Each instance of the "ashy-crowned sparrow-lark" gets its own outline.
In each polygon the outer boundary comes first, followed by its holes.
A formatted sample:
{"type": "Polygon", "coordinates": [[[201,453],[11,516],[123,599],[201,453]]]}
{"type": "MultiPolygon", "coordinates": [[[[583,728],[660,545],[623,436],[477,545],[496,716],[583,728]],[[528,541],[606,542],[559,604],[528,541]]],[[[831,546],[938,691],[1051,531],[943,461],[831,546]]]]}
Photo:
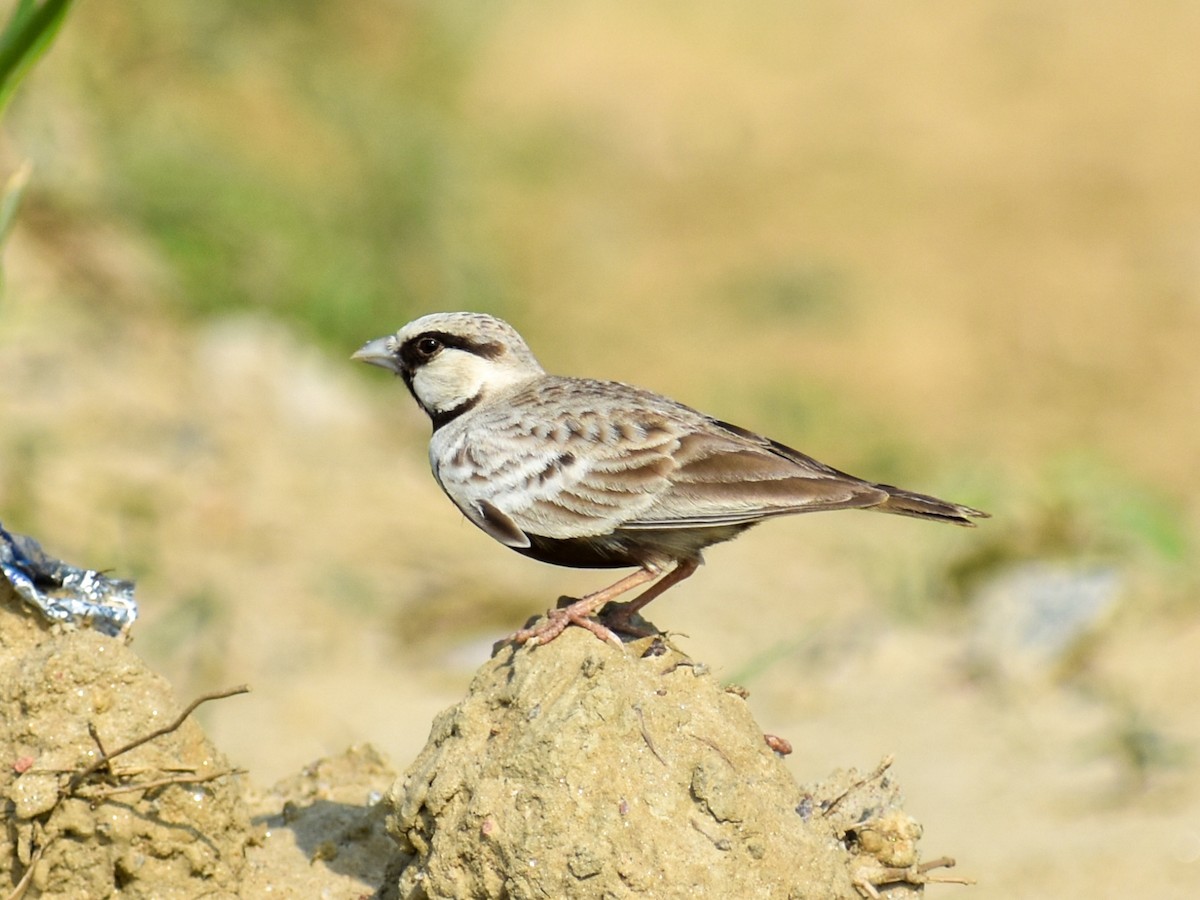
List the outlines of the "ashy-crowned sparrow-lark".
{"type": "Polygon", "coordinates": [[[544,562],[579,568],[637,568],[610,586],[549,612],[545,621],[510,636],[516,643],[553,641],[570,623],[585,627],[602,639],[618,641],[612,630],[640,634],[629,618],[654,598],[692,574],[701,563],[704,547],[734,538],[762,520],[777,516],[847,508],[868,509],[967,526],[987,514],[967,506],[851,476],[782,444],[701,413],[661,395],[622,383],[548,375],[514,327],[487,314],[457,312],[427,315],[363,346],[352,358],[398,373],[434,425],[429,451],[433,474],[444,491],[469,520],[495,539],[522,554],[544,562]],[[608,605],[615,597],[659,579],[632,601],[608,605]]]}

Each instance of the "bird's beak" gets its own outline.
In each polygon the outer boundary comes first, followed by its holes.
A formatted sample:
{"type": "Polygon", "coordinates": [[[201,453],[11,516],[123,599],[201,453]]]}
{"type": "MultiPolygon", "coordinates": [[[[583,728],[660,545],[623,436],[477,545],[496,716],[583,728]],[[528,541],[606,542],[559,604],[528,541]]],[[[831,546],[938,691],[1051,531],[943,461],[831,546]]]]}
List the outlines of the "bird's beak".
{"type": "Polygon", "coordinates": [[[387,369],[397,374],[401,373],[401,364],[396,354],[390,350],[389,345],[391,339],[390,336],[376,339],[367,343],[352,355],[351,359],[360,361],[387,369]]]}

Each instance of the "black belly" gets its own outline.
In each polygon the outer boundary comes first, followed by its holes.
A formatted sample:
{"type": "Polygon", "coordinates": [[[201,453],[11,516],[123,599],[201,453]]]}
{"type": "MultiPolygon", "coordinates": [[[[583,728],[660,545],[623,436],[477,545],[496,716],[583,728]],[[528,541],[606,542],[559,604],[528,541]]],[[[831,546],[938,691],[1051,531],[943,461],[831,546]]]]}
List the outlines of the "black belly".
{"type": "Polygon", "coordinates": [[[605,535],[575,538],[552,538],[529,534],[530,546],[526,548],[514,548],[521,554],[545,563],[574,568],[617,568],[667,565],[685,559],[700,559],[703,548],[735,537],[755,523],[712,527],[668,529],[620,529],[605,535]]]}

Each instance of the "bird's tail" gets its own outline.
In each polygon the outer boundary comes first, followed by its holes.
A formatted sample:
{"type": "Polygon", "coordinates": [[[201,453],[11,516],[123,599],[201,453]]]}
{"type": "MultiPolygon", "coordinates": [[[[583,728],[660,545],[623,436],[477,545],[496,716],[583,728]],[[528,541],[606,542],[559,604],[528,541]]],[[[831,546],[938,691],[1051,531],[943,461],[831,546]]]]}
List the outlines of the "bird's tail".
{"type": "Polygon", "coordinates": [[[893,486],[880,484],[875,486],[887,492],[888,496],[884,502],[871,508],[890,513],[949,523],[967,527],[975,527],[973,519],[991,517],[988,513],[966,506],[945,501],[934,497],[905,490],[893,486]]]}

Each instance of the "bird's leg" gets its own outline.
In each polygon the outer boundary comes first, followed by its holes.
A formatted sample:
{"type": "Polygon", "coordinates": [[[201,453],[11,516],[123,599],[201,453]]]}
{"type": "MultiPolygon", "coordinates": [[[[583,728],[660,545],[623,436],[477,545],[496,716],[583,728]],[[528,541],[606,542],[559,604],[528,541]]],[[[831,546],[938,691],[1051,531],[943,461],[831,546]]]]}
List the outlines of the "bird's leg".
{"type": "MultiPolygon", "coordinates": [[[[662,571],[656,566],[646,566],[621,579],[608,587],[590,594],[565,606],[547,611],[547,619],[529,628],[522,629],[509,636],[509,640],[518,644],[534,641],[539,644],[546,644],[558,637],[569,625],[574,624],[587,629],[599,639],[621,645],[620,639],[610,630],[592,617],[612,599],[658,576],[662,571]]],[[[675,576],[676,569],[668,577],[675,576]]]]}
{"type": "Polygon", "coordinates": [[[702,562],[698,558],[680,560],[674,569],[631,601],[612,605],[601,617],[603,622],[611,630],[643,637],[648,635],[645,630],[633,625],[630,620],[638,611],[671,587],[692,575],[702,562]]]}

